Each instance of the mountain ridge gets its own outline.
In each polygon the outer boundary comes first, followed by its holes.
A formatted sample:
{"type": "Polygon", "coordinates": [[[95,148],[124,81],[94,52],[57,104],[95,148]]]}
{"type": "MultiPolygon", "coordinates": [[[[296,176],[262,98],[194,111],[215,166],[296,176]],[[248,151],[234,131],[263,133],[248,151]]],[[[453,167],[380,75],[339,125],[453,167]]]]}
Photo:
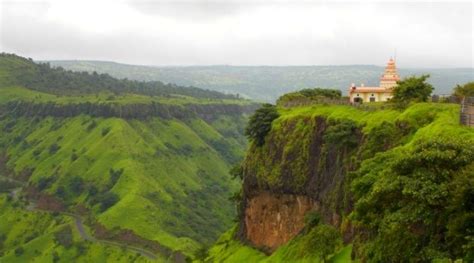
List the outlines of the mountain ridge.
{"type": "MultiPolygon", "coordinates": [[[[110,62],[79,61],[50,61],[51,65],[77,71],[94,71],[108,73],[116,77],[141,80],[158,80],[168,83],[175,83],[187,86],[192,86],[220,91],[226,93],[233,94],[238,93],[245,97],[257,100],[274,102],[280,95],[300,89],[306,88],[323,87],[340,89],[345,95],[351,83],[364,83],[368,85],[377,85],[380,76],[383,72],[383,67],[375,65],[351,65],[279,66],[245,66],[223,65],[197,66],[140,66],[110,62]]],[[[450,94],[456,85],[474,80],[474,68],[405,68],[401,67],[400,72],[402,78],[410,75],[431,74],[429,81],[435,86],[437,94],[450,94]]]]}

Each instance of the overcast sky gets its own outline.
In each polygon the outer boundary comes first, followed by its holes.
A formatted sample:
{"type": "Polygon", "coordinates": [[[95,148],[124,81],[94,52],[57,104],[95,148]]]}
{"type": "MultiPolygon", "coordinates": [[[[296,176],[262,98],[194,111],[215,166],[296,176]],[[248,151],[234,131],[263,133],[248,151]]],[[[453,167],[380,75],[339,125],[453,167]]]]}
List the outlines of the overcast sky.
{"type": "Polygon", "coordinates": [[[218,64],[241,65],[314,65],[369,64],[382,65],[396,52],[398,64],[402,67],[473,67],[473,2],[443,3],[419,2],[415,3],[355,2],[261,1],[219,1],[215,0],[157,1],[5,1],[1,1],[0,50],[4,52],[12,52],[38,60],[75,59],[90,60],[106,60],[132,64],[159,65],[201,65],[218,64]]]}

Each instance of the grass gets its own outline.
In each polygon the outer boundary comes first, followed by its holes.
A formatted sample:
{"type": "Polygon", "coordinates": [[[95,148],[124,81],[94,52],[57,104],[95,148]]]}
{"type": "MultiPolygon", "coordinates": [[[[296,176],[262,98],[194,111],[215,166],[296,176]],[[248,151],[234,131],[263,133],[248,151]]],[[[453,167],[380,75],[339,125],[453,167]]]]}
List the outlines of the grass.
{"type": "MultiPolygon", "coordinates": [[[[303,238],[297,238],[273,252],[272,255],[268,256],[261,252],[234,239],[233,237],[238,226],[235,226],[231,229],[222,235],[216,243],[210,248],[208,257],[205,262],[224,262],[228,263],[251,262],[265,262],[269,263],[286,262],[305,262],[309,263],[316,262],[320,262],[319,260],[310,256],[301,258],[298,252],[304,244],[303,238]]],[[[352,245],[347,245],[341,249],[329,259],[329,262],[336,263],[345,263],[352,262],[351,257],[352,245]]]]}
{"type": "MultiPolygon", "coordinates": [[[[132,230],[145,238],[157,241],[173,249],[182,249],[190,253],[198,248],[198,242],[210,242],[229,226],[234,216],[233,204],[226,198],[238,187],[227,174],[230,164],[206,141],[226,139],[214,127],[200,120],[194,120],[189,124],[176,120],[163,120],[155,118],[144,121],[111,118],[105,119],[79,116],[72,118],[63,119],[47,118],[42,119],[20,118],[15,120],[7,118],[0,121],[0,128],[10,127],[8,132],[0,139],[0,146],[7,150],[10,159],[8,165],[18,173],[28,168],[35,168],[30,180],[35,185],[42,178],[54,178],[54,183],[44,191],[54,194],[60,186],[66,186],[71,177],[79,177],[83,179],[86,188],[94,185],[101,191],[111,191],[119,195],[120,201],[103,213],[99,211],[98,206],[88,204],[87,188],[78,197],[68,192],[66,200],[69,204],[84,203],[89,206],[100,222],[109,228],[118,227],[132,230]],[[116,184],[111,188],[109,170],[116,169],[125,169],[116,184]],[[54,154],[49,151],[52,144],[56,144],[60,147],[54,154]],[[101,131],[105,128],[111,129],[105,136],[101,131]],[[74,152],[78,158],[73,161],[71,157],[74,152]]],[[[244,149],[231,140],[229,143],[236,154],[242,155],[244,149]]]]}
{"type": "MultiPolygon", "coordinates": [[[[14,205],[11,201],[7,201],[6,194],[1,194],[0,199],[0,234],[5,240],[0,247],[1,254],[0,259],[1,262],[53,262],[53,255],[57,255],[61,262],[128,262],[135,260],[134,262],[150,262],[147,258],[116,247],[109,246],[98,243],[92,243],[81,240],[77,231],[71,218],[59,215],[54,216],[49,213],[27,211],[20,206],[14,205]],[[54,237],[54,233],[67,226],[73,228],[73,245],[67,248],[56,242],[54,237]],[[14,253],[21,247],[22,253],[14,253]]],[[[157,262],[165,262],[160,260],[157,262]]]]}

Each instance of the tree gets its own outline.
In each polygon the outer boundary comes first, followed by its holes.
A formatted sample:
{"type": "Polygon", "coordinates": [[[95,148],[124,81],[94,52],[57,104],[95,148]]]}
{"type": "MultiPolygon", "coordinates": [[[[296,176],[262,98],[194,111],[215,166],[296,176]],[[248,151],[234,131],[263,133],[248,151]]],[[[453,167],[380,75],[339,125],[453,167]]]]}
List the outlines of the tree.
{"type": "Polygon", "coordinates": [[[23,255],[24,251],[24,249],[21,245],[20,247],[16,248],[14,251],[15,256],[19,257],[19,256],[23,255]]]}
{"type": "Polygon", "coordinates": [[[393,96],[392,101],[400,105],[406,105],[410,102],[426,102],[434,89],[432,85],[426,82],[430,75],[423,75],[420,77],[413,76],[397,82],[397,86],[393,90],[393,96]]]}
{"type": "Polygon", "coordinates": [[[380,154],[362,164],[361,168],[355,174],[352,188],[356,202],[351,218],[364,229],[364,236],[354,244],[354,251],[362,258],[368,258],[370,262],[429,262],[441,258],[457,259],[471,255],[466,248],[473,245],[471,239],[474,235],[473,227],[474,223],[474,204],[471,200],[474,196],[474,153],[473,142],[452,138],[437,138],[415,142],[411,147],[380,154]]]}
{"type": "Polygon", "coordinates": [[[274,105],[266,103],[267,104],[263,104],[261,108],[257,109],[255,113],[251,116],[247,126],[245,130],[245,134],[249,140],[253,140],[257,146],[262,146],[265,142],[265,137],[271,129],[271,127],[273,120],[279,117],[279,113],[274,105]]]}
{"type": "Polygon", "coordinates": [[[84,188],[84,181],[81,177],[75,176],[71,178],[68,184],[68,188],[75,194],[80,194],[84,188]]]}
{"type": "Polygon", "coordinates": [[[101,204],[100,209],[101,207],[101,211],[104,211],[111,207],[116,203],[119,201],[119,197],[115,193],[109,192],[106,193],[99,197],[99,201],[101,204]]]}
{"type": "Polygon", "coordinates": [[[303,256],[310,253],[319,258],[321,261],[326,262],[329,255],[334,254],[342,245],[342,239],[341,235],[338,230],[334,227],[330,225],[324,224],[319,224],[310,231],[307,235],[303,237],[303,241],[302,251],[299,252],[303,256]]]}
{"type": "Polygon", "coordinates": [[[457,85],[454,89],[454,93],[453,95],[460,99],[461,99],[464,97],[474,97],[474,82],[470,82],[460,86],[462,85],[457,85]]]}
{"type": "Polygon", "coordinates": [[[239,178],[239,179],[243,180],[243,168],[241,163],[239,163],[232,166],[232,167],[229,171],[229,173],[233,179],[239,178]]]}

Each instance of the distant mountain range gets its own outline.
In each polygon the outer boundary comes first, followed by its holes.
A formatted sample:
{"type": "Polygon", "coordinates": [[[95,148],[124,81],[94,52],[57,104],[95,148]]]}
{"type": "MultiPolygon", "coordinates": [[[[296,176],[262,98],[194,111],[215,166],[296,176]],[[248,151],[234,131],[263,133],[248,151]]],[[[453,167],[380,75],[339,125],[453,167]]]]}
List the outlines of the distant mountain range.
{"type": "MultiPolygon", "coordinates": [[[[385,67],[369,65],[321,66],[227,66],[223,65],[211,66],[146,66],[132,65],[101,61],[76,61],[47,61],[53,66],[59,66],[69,70],[107,73],[118,78],[126,78],[135,80],[154,81],[158,80],[163,82],[186,86],[191,86],[219,91],[226,93],[236,93],[255,100],[266,101],[273,101],[281,95],[288,92],[304,88],[323,87],[340,89],[346,94],[347,87],[352,83],[370,85],[378,85],[378,80],[385,67]]],[[[431,74],[429,82],[434,85],[436,94],[450,94],[454,86],[474,80],[474,68],[400,68],[399,72],[402,78],[411,75],[431,74]]]]}

